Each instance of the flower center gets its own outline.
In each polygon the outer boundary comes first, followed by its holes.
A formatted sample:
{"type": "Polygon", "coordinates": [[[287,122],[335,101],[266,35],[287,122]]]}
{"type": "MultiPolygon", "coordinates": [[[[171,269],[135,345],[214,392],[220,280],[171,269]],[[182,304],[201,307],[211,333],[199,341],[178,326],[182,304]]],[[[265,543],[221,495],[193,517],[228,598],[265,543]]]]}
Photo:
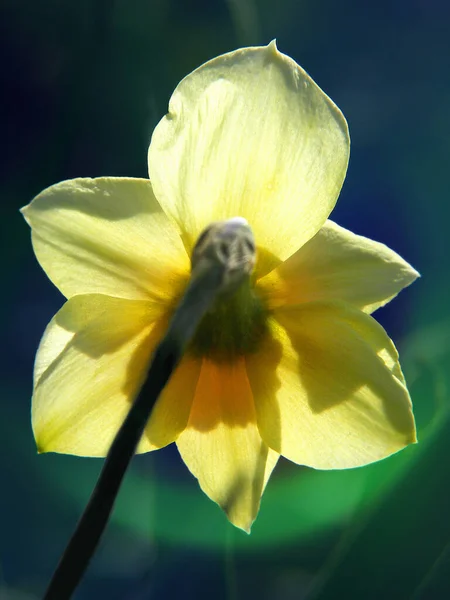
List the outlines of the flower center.
{"type": "Polygon", "coordinates": [[[229,361],[243,355],[256,352],[260,346],[260,343],[267,331],[267,318],[268,312],[263,303],[262,299],[257,296],[250,278],[247,278],[233,294],[218,298],[212,308],[203,318],[190,345],[189,350],[194,355],[212,359],[218,362],[229,361]]]}

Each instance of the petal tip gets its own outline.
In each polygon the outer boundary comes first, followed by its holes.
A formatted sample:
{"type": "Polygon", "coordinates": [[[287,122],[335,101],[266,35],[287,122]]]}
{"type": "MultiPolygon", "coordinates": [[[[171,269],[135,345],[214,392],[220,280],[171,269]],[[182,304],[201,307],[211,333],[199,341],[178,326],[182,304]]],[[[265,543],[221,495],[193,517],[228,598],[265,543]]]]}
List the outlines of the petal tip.
{"type": "Polygon", "coordinates": [[[273,55],[273,56],[277,56],[280,54],[277,47],[276,39],[275,37],[267,46],[267,51],[273,55]]]}
{"type": "Polygon", "coordinates": [[[36,450],[38,455],[43,454],[47,452],[47,451],[43,445],[41,444],[36,440],[36,450]]]}
{"type": "Polygon", "coordinates": [[[251,530],[253,523],[253,519],[249,522],[243,522],[238,519],[233,519],[232,515],[231,515],[225,511],[225,513],[228,519],[233,526],[242,531],[246,534],[249,535],[251,534],[251,530]]]}
{"type": "Polygon", "coordinates": [[[36,449],[38,455],[45,454],[50,452],[54,452],[59,453],[58,445],[54,443],[54,438],[51,434],[50,427],[42,426],[38,429],[33,423],[33,432],[36,449]]]}
{"type": "Polygon", "coordinates": [[[28,212],[30,205],[29,203],[28,205],[24,206],[19,209],[20,214],[21,214],[27,223],[28,224],[30,225],[30,220],[28,214],[28,212]]]}

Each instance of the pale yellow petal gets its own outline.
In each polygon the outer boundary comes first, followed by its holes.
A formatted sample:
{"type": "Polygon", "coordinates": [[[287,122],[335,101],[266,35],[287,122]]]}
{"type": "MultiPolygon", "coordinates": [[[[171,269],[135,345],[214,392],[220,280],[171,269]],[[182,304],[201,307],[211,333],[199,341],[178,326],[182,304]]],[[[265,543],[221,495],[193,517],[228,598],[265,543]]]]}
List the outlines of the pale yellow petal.
{"type": "MultiPolygon", "coordinates": [[[[155,345],[163,334],[168,320],[157,303],[120,299],[98,295],[83,295],[74,297],[68,301],[49,324],[41,342],[36,359],[35,380],[32,408],[32,424],[39,452],[51,451],[79,455],[98,456],[105,455],[134,398],[142,383],[155,345]]],[[[189,360],[181,363],[169,384],[159,399],[138,449],[139,452],[145,452],[172,442],[186,425],[199,368],[195,361],[189,360]]]]}
{"type": "Polygon", "coordinates": [[[184,461],[192,473],[198,480],[203,491],[225,511],[230,521],[236,526],[248,532],[258,512],[262,493],[278,458],[278,454],[270,450],[262,440],[257,427],[255,410],[252,395],[245,370],[244,360],[242,359],[232,364],[216,364],[204,359],[187,428],[177,439],[177,446],[184,461]]]}
{"type": "Polygon", "coordinates": [[[49,277],[67,298],[77,294],[97,293],[132,299],[158,299],[162,301],[170,301],[183,285],[189,271],[189,260],[176,227],[166,216],[154,196],[150,182],[144,179],[118,178],[86,178],[61,182],[46,189],[21,211],[32,228],[33,246],[38,260],[49,277]]]}
{"type": "Polygon", "coordinates": [[[259,293],[265,298],[269,309],[320,300],[340,300],[348,302],[366,312],[370,313],[387,303],[405,287],[411,284],[420,274],[396,253],[385,245],[355,234],[339,226],[331,221],[327,221],[323,228],[299,250],[274,270],[258,282],[259,293]]]}
{"type": "Polygon", "coordinates": [[[272,327],[273,335],[257,355],[247,357],[247,370],[255,401],[261,435],[268,445],[294,462],[320,469],[336,469],[360,466],[383,458],[415,442],[415,429],[411,403],[398,362],[396,349],[381,326],[368,315],[343,303],[323,303],[317,302],[290,309],[276,311],[272,327]]]}
{"type": "Polygon", "coordinates": [[[286,259],[319,230],[332,210],[345,177],[349,152],[349,140],[346,121],[339,110],[306,73],[289,57],[279,52],[274,41],[269,46],[246,48],[215,58],[200,67],[181,81],[171,98],[168,113],[155,129],[149,150],[149,171],[155,193],[164,209],[185,233],[186,246],[190,250],[201,230],[211,222],[237,216],[245,217],[253,229],[263,264],[259,264],[260,271],[265,272],[279,259],[286,259]]]}

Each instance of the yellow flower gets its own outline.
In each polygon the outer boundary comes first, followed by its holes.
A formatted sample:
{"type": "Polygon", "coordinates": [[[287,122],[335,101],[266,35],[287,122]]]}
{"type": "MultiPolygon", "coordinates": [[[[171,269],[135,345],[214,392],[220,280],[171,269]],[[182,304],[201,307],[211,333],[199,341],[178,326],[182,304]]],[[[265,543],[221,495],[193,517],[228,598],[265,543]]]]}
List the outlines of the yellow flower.
{"type": "Polygon", "coordinates": [[[246,48],[215,58],[186,77],[175,90],[167,113],[153,134],[148,156],[150,179],[105,178],[68,180],[44,190],[23,212],[32,229],[33,246],[41,266],[68,300],[48,325],[36,356],[32,413],[33,430],[39,450],[104,457],[140,386],[151,355],[188,280],[192,247],[202,230],[212,222],[238,216],[246,218],[254,232],[259,256],[251,285],[239,293],[229,306],[206,316],[191,347],[155,407],[137,451],[147,452],[175,442],[183,459],[205,493],[225,510],[230,521],[247,532],[258,512],[261,495],[280,454],[296,463],[320,469],[338,469],[360,466],[384,458],[416,440],[410,399],[392,341],[369,314],[383,305],[418,276],[415,270],[386,246],[351,233],[327,219],[337,199],[348,166],[349,140],[346,121],[337,107],[293,60],[278,52],[274,42],[267,47],[246,48]]]}

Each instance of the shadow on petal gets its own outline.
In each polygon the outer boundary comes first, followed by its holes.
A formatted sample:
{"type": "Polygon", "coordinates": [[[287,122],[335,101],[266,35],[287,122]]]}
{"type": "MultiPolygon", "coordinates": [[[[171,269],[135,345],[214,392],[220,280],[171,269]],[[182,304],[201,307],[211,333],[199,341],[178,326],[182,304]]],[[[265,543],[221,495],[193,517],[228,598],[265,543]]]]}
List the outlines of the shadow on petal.
{"type": "MultiPolygon", "coordinates": [[[[78,211],[96,218],[105,219],[115,221],[128,219],[137,215],[158,213],[162,210],[155,198],[149,180],[128,178],[98,177],[100,178],[82,178],[65,181],[58,184],[58,208],[78,211]],[[142,187],[147,186],[148,194],[134,192],[133,188],[140,184],[142,187]],[[123,202],[114,201],[112,206],[107,200],[109,196],[114,198],[118,196],[123,197],[123,202]],[[129,185],[133,193],[126,194],[126,185],[129,185]]],[[[52,195],[48,193],[48,200],[35,204],[33,208],[44,212],[48,209],[55,209],[52,195]]]]}
{"type": "MultiPolygon", "coordinates": [[[[176,440],[178,436],[185,428],[187,424],[201,369],[201,360],[185,354],[171,376],[168,382],[157,398],[152,397],[148,398],[149,403],[153,403],[153,408],[138,451],[142,452],[160,448],[176,440]]],[[[123,390],[131,405],[142,388],[151,362],[153,353],[166,333],[169,322],[173,311],[168,311],[155,322],[147,336],[137,346],[129,362],[123,390]]],[[[148,393],[153,395],[150,387],[148,393]]]]}
{"type": "Polygon", "coordinates": [[[258,404],[270,404],[266,407],[270,410],[271,419],[270,420],[272,447],[278,450],[281,446],[281,421],[279,409],[279,405],[276,399],[278,391],[281,387],[282,383],[278,375],[277,370],[283,355],[283,345],[272,334],[268,334],[257,354],[246,356],[246,368],[253,396],[255,400],[257,412],[258,414],[258,404]]]}
{"type": "Polygon", "coordinates": [[[92,358],[100,358],[104,356],[113,354],[135,337],[139,336],[161,313],[160,307],[154,303],[121,299],[95,294],[88,294],[74,297],[65,304],[52,321],[53,325],[73,335],[65,346],[64,351],[57,356],[39,377],[39,382],[43,382],[54,373],[65,359],[65,355],[72,349],[92,358]]]}
{"type": "Polygon", "coordinates": [[[260,279],[272,271],[280,265],[281,265],[283,261],[273,253],[267,249],[261,246],[257,246],[257,250],[256,263],[254,271],[254,279],[255,281],[260,279]]]}
{"type": "Polygon", "coordinates": [[[410,434],[413,423],[412,414],[406,410],[409,398],[406,389],[397,378],[394,368],[389,368],[380,355],[392,355],[393,347],[387,335],[381,335],[381,327],[367,315],[351,309],[351,316],[361,317],[361,322],[351,322],[345,310],[334,315],[327,309],[326,304],[317,303],[318,309],[305,310],[303,315],[294,317],[287,311],[278,319],[285,331],[296,354],[298,378],[306,393],[308,403],[313,414],[320,414],[342,403],[351,401],[355,408],[355,414],[359,412],[369,417],[372,412],[375,419],[378,412],[376,406],[371,406],[369,396],[381,400],[383,413],[394,429],[401,433],[410,434]]]}
{"type": "Polygon", "coordinates": [[[249,534],[251,525],[259,511],[261,500],[265,485],[265,474],[267,466],[267,461],[269,449],[265,443],[261,441],[260,451],[255,462],[255,468],[254,472],[246,472],[244,469],[236,471],[222,500],[220,503],[222,508],[229,518],[234,521],[233,514],[236,508],[240,503],[243,492],[250,488],[251,492],[251,496],[249,500],[250,505],[248,510],[249,518],[248,524],[239,524],[249,534]]]}
{"type": "MultiPolygon", "coordinates": [[[[256,468],[252,484],[252,505],[254,508],[254,514],[256,515],[259,509],[261,499],[264,489],[266,481],[266,475],[267,463],[269,455],[269,448],[262,440],[256,468]]],[[[267,481],[270,476],[270,474],[268,474],[267,481]]]]}
{"type": "MultiPolygon", "coordinates": [[[[189,426],[200,432],[212,431],[222,424],[230,428],[245,428],[252,423],[256,423],[256,414],[253,397],[253,393],[247,373],[246,359],[240,357],[229,363],[222,362],[218,363],[209,360],[203,359],[200,375],[195,394],[193,409],[190,416],[189,426]]],[[[273,386],[278,386],[274,366],[269,377],[271,381],[273,375],[273,386]]]]}
{"type": "Polygon", "coordinates": [[[165,314],[154,323],[148,334],[139,344],[132,355],[128,364],[127,377],[124,383],[123,390],[129,399],[130,403],[133,402],[136,394],[144,382],[147,372],[151,362],[153,353],[159,343],[165,335],[169,321],[169,315],[165,314]]]}

